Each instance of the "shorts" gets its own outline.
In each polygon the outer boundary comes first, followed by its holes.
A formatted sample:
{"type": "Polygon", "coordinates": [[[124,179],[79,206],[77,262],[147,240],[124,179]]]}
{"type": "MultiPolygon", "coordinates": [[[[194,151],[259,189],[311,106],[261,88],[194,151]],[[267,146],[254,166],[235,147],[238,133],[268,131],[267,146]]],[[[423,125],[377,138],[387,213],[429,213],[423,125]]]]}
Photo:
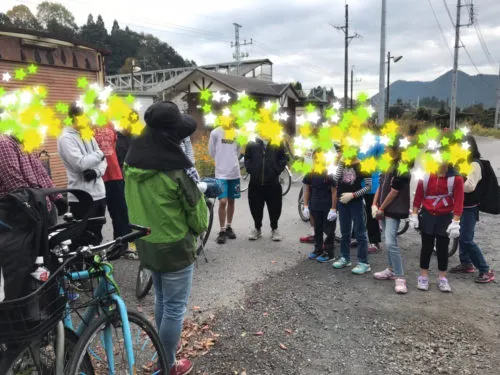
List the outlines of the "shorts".
{"type": "Polygon", "coordinates": [[[222,199],[226,198],[231,199],[237,199],[241,197],[240,190],[240,180],[239,178],[237,179],[233,179],[229,180],[223,179],[217,179],[222,183],[223,189],[221,195],[217,198],[222,199]]]}

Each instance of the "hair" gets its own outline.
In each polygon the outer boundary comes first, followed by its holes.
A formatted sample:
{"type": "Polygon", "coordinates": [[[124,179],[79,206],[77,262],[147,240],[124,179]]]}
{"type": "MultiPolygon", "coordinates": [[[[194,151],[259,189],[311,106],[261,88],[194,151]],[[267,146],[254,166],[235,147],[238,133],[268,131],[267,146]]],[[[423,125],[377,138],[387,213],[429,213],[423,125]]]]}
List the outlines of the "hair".
{"type": "Polygon", "coordinates": [[[71,104],[68,112],[68,116],[73,119],[83,114],[83,111],[75,102],[71,104]]]}
{"type": "Polygon", "coordinates": [[[416,124],[411,124],[409,127],[408,136],[415,136],[418,130],[418,125],[416,124]]]}
{"type": "Polygon", "coordinates": [[[481,155],[479,151],[477,143],[475,139],[472,135],[468,134],[470,135],[466,135],[464,139],[470,146],[471,157],[474,159],[480,159],[481,157],[481,155]]]}

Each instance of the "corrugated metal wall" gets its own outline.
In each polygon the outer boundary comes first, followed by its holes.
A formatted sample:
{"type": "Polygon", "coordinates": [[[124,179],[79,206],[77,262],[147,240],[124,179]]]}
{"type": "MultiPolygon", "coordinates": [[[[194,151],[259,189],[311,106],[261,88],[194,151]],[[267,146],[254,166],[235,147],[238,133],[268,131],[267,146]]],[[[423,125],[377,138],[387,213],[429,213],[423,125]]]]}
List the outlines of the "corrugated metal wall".
{"type": "MultiPolygon", "coordinates": [[[[46,87],[48,92],[47,104],[52,106],[61,101],[69,104],[77,98],[80,92],[77,86],[77,79],[81,77],[86,77],[90,83],[98,81],[98,72],[94,72],[83,70],[39,65],[37,74],[31,76],[23,81],[12,80],[8,82],[0,81],[0,86],[4,87],[6,91],[28,85],[38,85],[46,87]]],[[[52,138],[48,138],[43,148],[49,152],[53,181],[59,187],[65,187],[67,182],[66,172],[57,152],[57,141],[52,138]]],[[[14,77],[14,71],[26,64],[16,63],[0,60],[0,74],[8,72],[14,77]]]]}

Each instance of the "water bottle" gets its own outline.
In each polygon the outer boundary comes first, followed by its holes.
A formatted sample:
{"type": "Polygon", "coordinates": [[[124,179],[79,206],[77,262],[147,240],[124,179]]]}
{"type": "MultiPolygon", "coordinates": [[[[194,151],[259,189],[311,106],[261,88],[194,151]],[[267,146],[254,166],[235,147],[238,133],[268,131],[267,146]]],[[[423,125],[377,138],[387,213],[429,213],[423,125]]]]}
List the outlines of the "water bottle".
{"type": "MultiPolygon", "coordinates": [[[[32,293],[37,290],[48,280],[50,276],[50,272],[44,265],[44,258],[40,256],[36,258],[34,270],[31,274],[30,283],[30,289],[29,293],[32,293]]],[[[34,302],[31,306],[29,316],[33,320],[43,320],[48,318],[48,316],[44,309],[40,309],[41,305],[45,303],[49,303],[42,293],[34,302]]]]}
{"type": "Polygon", "coordinates": [[[50,271],[44,266],[44,260],[42,256],[40,256],[36,258],[35,265],[35,269],[31,274],[31,275],[35,281],[34,280],[33,286],[36,286],[35,290],[48,280],[50,275],[50,271]]]}

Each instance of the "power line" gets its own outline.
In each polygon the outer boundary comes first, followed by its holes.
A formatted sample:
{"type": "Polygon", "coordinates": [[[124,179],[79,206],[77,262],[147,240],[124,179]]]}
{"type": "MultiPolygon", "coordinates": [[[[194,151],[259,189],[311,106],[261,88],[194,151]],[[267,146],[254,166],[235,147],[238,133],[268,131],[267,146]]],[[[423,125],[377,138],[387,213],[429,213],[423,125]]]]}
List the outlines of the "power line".
{"type": "Polygon", "coordinates": [[[452,16],[451,12],[446,1],[447,0],[443,0],[443,3],[445,7],[451,23],[453,26],[454,27],[455,27],[455,23],[452,16]]]}
{"type": "Polygon", "coordinates": [[[450,47],[447,40],[440,23],[433,6],[431,2],[431,0],[428,0],[429,6],[430,6],[436,22],[444,41],[447,48],[449,52],[451,58],[453,59],[453,55],[450,47]]]}

